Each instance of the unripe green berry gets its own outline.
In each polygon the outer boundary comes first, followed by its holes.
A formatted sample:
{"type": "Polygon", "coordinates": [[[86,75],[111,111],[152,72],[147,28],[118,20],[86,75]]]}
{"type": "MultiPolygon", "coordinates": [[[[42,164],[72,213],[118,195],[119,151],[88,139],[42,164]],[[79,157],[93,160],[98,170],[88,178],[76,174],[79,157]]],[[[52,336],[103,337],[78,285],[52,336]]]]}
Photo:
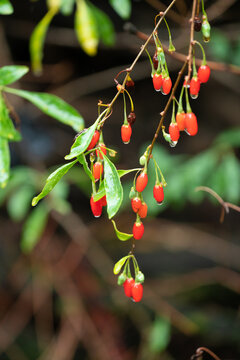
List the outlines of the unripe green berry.
{"type": "Polygon", "coordinates": [[[142,155],[139,160],[140,165],[143,166],[144,166],[146,162],[146,158],[145,155],[142,155]]]}
{"type": "Polygon", "coordinates": [[[127,278],[127,277],[125,273],[121,273],[118,277],[118,281],[117,282],[119,286],[122,286],[123,285],[127,278]]]}
{"type": "Polygon", "coordinates": [[[144,274],[140,271],[139,271],[136,276],[135,278],[135,282],[137,283],[141,283],[142,284],[143,283],[145,279],[144,274]]]}
{"type": "Polygon", "coordinates": [[[201,31],[202,29],[203,38],[205,42],[209,42],[210,40],[210,33],[211,27],[208,21],[206,20],[208,19],[204,19],[203,21],[201,31]]]}
{"type": "Polygon", "coordinates": [[[137,193],[134,187],[131,187],[130,193],[129,194],[129,198],[132,199],[137,196],[137,193]]]}

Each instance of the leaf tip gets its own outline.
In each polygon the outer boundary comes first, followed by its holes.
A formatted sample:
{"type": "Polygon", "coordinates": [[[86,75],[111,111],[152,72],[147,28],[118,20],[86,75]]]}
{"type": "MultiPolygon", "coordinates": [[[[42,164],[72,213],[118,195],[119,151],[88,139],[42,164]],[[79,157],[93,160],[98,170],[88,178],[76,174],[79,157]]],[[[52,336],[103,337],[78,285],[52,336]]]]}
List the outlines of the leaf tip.
{"type": "Polygon", "coordinates": [[[32,200],[32,206],[36,206],[38,202],[38,197],[34,197],[32,200]]]}

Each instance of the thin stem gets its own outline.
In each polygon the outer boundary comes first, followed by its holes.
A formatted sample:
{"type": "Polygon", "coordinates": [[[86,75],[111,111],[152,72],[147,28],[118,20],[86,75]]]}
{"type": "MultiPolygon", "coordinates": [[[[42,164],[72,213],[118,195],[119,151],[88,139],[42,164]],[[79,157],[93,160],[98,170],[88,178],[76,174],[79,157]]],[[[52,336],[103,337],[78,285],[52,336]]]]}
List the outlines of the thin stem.
{"type": "Polygon", "coordinates": [[[195,40],[194,43],[195,44],[197,44],[200,48],[202,52],[203,57],[202,62],[204,66],[206,63],[206,57],[204,49],[200,42],[199,42],[195,40]]]}
{"type": "Polygon", "coordinates": [[[187,58],[188,64],[188,74],[186,80],[186,82],[188,82],[190,78],[192,69],[192,50],[194,42],[194,19],[196,11],[196,6],[197,0],[193,0],[192,13],[190,21],[191,22],[190,37],[189,49],[187,58]]]}
{"type": "Polygon", "coordinates": [[[210,356],[216,360],[221,360],[217,355],[207,348],[205,347],[201,347],[196,350],[196,354],[204,352],[208,353],[210,356]]]}

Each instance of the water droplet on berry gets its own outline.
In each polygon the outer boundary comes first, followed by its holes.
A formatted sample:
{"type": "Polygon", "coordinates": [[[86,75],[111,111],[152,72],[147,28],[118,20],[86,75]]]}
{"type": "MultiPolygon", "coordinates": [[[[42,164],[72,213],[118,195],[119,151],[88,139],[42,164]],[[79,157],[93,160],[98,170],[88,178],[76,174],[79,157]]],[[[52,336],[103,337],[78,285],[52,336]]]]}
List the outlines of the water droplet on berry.
{"type": "Polygon", "coordinates": [[[162,87],[160,90],[162,94],[163,95],[167,95],[167,94],[163,92],[162,87]]]}
{"type": "Polygon", "coordinates": [[[170,141],[169,143],[170,147],[175,147],[177,145],[178,141],[170,141]]]}
{"type": "Polygon", "coordinates": [[[130,142],[130,140],[126,142],[122,142],[125,144],[129,144],[130,142]]]}
{"type": "Polygon", "coordinates": [[[192,99],[197,99],[198,98],[198,94],[195,95],[191,94],[190,95],[192,99]]]}
{"type": "Polygon", "coordinates": [[[188,129],[184,129],[184,130],[188,136],[189,135],[190,135],[188,131],[186,130],[188,129]]]}
{"type": "Polygon", "coordinates": [[[163,205],[164,201],[160,202],[156,202],[158,203],[156,204],[160,206],[163,205]]]}

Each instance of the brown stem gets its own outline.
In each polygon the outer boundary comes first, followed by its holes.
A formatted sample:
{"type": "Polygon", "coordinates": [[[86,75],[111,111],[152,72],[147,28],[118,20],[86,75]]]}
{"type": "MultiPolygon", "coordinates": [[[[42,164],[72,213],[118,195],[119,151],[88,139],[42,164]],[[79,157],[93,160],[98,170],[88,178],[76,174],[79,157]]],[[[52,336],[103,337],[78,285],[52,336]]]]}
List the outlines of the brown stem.
{"type": "Polygon", "coordinates": [[[205,352],[209,354],[213,358],[216,360],[221,360],[217,355],[207,348],[205,347],[201,347],[196,350],[196,355],[199,356],[199,355],[201,356],[203,352],[205,352]]]}
{"type": "Polygon", "coordinates": [[[192,57],[194,41],[194,16],[195,18],[197,0],[193,0],[192,13],[190,21],[191,22],[190,35],[189,49],[187,58],[188,64],[188,74],[186,78],[186,82],[188,82],[190,78],[192,70],[192,57]]]}

